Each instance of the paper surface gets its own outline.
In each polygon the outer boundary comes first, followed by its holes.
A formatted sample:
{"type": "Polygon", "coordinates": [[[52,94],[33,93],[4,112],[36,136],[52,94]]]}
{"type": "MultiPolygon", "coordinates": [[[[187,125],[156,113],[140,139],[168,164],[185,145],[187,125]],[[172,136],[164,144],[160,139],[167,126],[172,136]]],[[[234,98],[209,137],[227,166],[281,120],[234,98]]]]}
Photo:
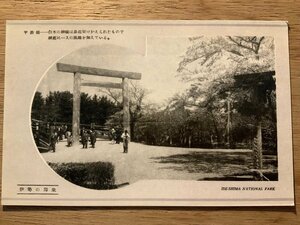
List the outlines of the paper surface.
{"type": "Polygon", "coordinates": [[[8,21],[6,31],[6,49],[2,199],[2,205],[118,206],[290,206],[294,204],[290,85],[287,22],[249,21],[8,21]]]}

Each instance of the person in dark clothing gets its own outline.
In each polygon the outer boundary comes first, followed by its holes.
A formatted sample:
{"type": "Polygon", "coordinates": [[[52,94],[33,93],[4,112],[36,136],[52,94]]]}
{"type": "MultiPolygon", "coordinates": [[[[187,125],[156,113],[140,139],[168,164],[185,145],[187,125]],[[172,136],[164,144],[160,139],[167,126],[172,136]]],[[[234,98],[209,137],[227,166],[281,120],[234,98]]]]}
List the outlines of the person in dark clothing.
{"type": "Polygon", "coordinates": [[[54,153],[56,149],[57,137],[57,133],[55,132],[53,132],[50,137],[50,143],[49,150],[52,150],[54,153]]]}
{"type": "Polygon", "coordinates": [[[81,139],[83,147],[83,148],[87,148],[88,139],[88,135],[86,131],[84,130],[83,130],[81,139]]]}
{"type": "Polygon", "coordinates": [[[116,144],[119,144],[121,142],[122,138],[121,139],[122,131],[120,128],[117,128],[116,133],[116,144]]]}
{"type": "Polygon", "coordinates": [[[92,148],[95,148],[96,138],[96,133],[93,129],[90,133],[90,142],[92,146],[92,148]]]}

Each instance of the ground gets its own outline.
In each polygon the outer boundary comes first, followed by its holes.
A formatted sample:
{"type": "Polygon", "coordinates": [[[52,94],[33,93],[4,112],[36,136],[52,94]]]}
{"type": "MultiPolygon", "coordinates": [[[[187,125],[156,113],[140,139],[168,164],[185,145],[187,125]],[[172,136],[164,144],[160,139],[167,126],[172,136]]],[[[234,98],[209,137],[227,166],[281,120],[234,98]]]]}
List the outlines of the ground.
{"type": "Polygon", "coordinates": [[[41,154],[47,162],[59,163],[74,162],[93,162],[97,161],[110,162],[115,166],[115,174],[116,184],[133,183],[140,180],[151,179],[167,179],[190,180],[199,180],[211,177],[217,177],[225,175],[230,175],[234,173],[241,173],[249,170],[251,162],[251,150],[210,149],[182,148],[174,147],[152,146],[133,142],[129,143],[129,153],[123,153],[122,144],[113,144],[109,141],[105,140],[97,140],[95,148],[82,149],[82,145],[75,145],[71,147],[67,147],[65,141],[62,141],[57,144],[55,153],[49,152],[41,154]]]}

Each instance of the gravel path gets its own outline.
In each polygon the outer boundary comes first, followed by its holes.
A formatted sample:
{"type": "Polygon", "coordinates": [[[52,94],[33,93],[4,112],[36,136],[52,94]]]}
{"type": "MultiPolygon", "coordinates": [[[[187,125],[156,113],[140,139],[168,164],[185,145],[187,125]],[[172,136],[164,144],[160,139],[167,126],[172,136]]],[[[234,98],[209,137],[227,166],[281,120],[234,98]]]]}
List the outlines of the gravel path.
{"type": "Polygon", "coordinates": [[[82,149],[82,145],[75,145],[71,147],[66,147],[66,142],[62,141],[57,144],[55,153],[49,152],[41,154],[47,162],[61,163],[65,162],[88,162],[101,161],[112,162],[115,167],[115,173],[116,183],[120,184],[128,182],[131,184],[139,180],[154,179],[167,179],[190,180],[197,180],[206,177],[214,177],[219,175],[212,173],[203,173],[181,170],[176,163],[159,163],[158,157],[167,157],[172,155],[187,154],[194,152],[222,152],[226,153],[235,152],[249,152],[249,150],[234,150],[220,149],[216,150],[208,149],[195,149],[171,147],[151,146],[133,142],[129,143],[129,152],[126,154],[123,153],[122,144],[113,144],[106,140],[97,140],[95,148],[82,149]]]}

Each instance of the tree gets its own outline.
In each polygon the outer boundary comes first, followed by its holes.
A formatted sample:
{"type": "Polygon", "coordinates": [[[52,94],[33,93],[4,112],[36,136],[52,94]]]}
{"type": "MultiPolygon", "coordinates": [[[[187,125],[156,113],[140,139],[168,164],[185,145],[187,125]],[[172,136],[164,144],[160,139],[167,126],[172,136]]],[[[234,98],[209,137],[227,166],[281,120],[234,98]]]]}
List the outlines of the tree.
{"type": "Polygon", "coordinates": [[[32,113],[31,111],[32,118],[37,119],[42,119],[43,112],[42,114],[44,107],[44,99],[41,93],[42,92],[36,92],[34,96],[34,97],[32,105],[32,113]]]}
{"type": "MultiPolygon", "coordinates": [[[[129,105],[130,121],[131,139],[135,141],[135,125],[139,118],[141,118],[143,112],[142,111],[144,105],[143,101],[147,93],[147,91],[134,81],[130,81],[129,90],[129,105]]],[[[107,88],[107,89],[101,91],[104,93],[112,99],[118,107],[122,107],[122,94],[120,91],[107,88]]],[[[118,115],[114,116],[112,116],[112,119],[108,123],[112,126],[117,126],[118,124],[122,124],[122,121],[116,121],[117,117],[121,119],[124,118],[119,116],[121,115],[118,111],[118,115]]]]}
{"type": "MultiPolygon", "coordinates": [[[[274,41],[272,37],[256,36],[227,36],[219,37],[198,37],[190,39],[191,43],[181,61],[177,70],[178,74],[184,82],[190,82],[191,86],[188,93],[193,100],[195,105],[202,107],[206,107],[212,116],[214,123],[224,124],[223,115],[226,108],[222,103],[227,102],[228,109],[238,112],[237,116],[246,117],[252,120],[252,124],[257,127],[257,135],[256,139],[258,148],[262,148],[262,132],[261,130],[263,118],[268,118],[273,124],[276,123],[276,105],[271,104],[271,99],[275,97],[275,81],[271,74],[273,73],[275,65],[274,48],[274,41]],[[244,87],[243,82],[249,79],[254,81],[248,87],[244,87]],[[240,84],[236,83],[238,75],[241,75],[240,84]],[[242,75],[248,75],[243,77],[242,75]]],[[[230,112],[228,111],[228,127],[230,119],[230,112]]],[[[219,133],[217,126],[215,126],[216,133],[219,133]]]]}
{"type": "Polygon", "coordinates": [[[213,80],[218,77],[231,76],[238,74],[249,73],[254,73],[274,70],[274,43],[272,37],[243,37],[220,36],[216,37],[208,37],[190,38],[191,45],[187,50],[182,60],[181,61],[177,70],[182,79],[188,81],[190,80],[197,81],[213,80]]]}
{"type": "MultiPolygon", "coordinates": [[[[51,122],[72,123],[73,105],[73,95],[68,91],[54,91],[56,92],[51,92],[44,98],[40,92],[36,92],[35,95],[32,106],[32,118],[42,120],[45,122],[51,122]]],[[[81,123],[86,124],[97,123],[95,124],[104,125],[109,116],[120,110],[107,96],[102,96],[98,97],[97,95],[91,96],[86,93],[81,93],[81,123]]]]}
{"type": "Polygon", "coordinates": [[[191,43],[181,61],[177,70],[178,76],[182,78],[183,81],[191,83],[190,93],[196,102],[203,100],[208,95],[212,95],[216,94],[215,88],[226,90],[234,81],[233,76],[240,74],[246,74],[270,71],[274,70],[274,47],[273,38],[269,37],[223,37],[220,36],[216,37],[206,37],[190,38],[191,43]]]}
{"type": "Polygon", "coordinates": [[[146,143],[146,144],[185,147],[211,147],[212,119],[205,108],[195,108],[186,94],[177,94],[173,96],[163,108],[159,107],[152,107],[143,110],[143,114],[136,124],[136,137],[138,141],[146,143]]]}
{"type": "Polygon", "coordinates": [[[231,98],[241,96],[250,95],[254,88],[232,90],[232,88],[237,86],[235,82],[235,76],[245,74],[261,73],[274,70],[274,45],[272,37],[258,37],[254,36],[244,37],[239,36],[235,37],[230,36],[224,37],[205,37],[191,38],[191,44],[182,60],[179,64],[178,70],[178,76],[182,77],[182,81],[193,82],[189,91],[189,96],[193,99],[194,103],[200,106],[210,107],[213,109],[221,107],[212,105],[222,100],[228,98],[228,91],[231,90],[231,98]]]}
{"type": "Polygon", "coordinates": [[[58,100],[59,98],[57,92],[49,92],[45,99],[45,116],[44,114],[45,121],[50,122],[55,122],[59,121],[59,116],[60,118],[59,111],[58,100]]]}
{"type": "Polygon", "coordinates": [[[90,96],[86,93],[81,93],[81,114],[80,112],[81,119],[80,119],[82,124],[88,124],[95,123],[100,125],[104,125],[110,116],[117,112],[119,109],[119,107],[115,105],[112,101],[107,98],[107,96],[103,96],[99,97],[95,95],[94,96],[90,96]]]}
{"type": "Polygon", "coordinates": [[[56,103],[54,103],[58,105],[58,115],[59,113],[58,121],[60,122],[69,123],[72,121],[72,117],[73,109],[72,111],[73,105],[73,99],[72,101],[73,95],[69,91],[65,91],[63,92],[56,92],[55,95],[57,96],[56,99],[56,103]]]}

